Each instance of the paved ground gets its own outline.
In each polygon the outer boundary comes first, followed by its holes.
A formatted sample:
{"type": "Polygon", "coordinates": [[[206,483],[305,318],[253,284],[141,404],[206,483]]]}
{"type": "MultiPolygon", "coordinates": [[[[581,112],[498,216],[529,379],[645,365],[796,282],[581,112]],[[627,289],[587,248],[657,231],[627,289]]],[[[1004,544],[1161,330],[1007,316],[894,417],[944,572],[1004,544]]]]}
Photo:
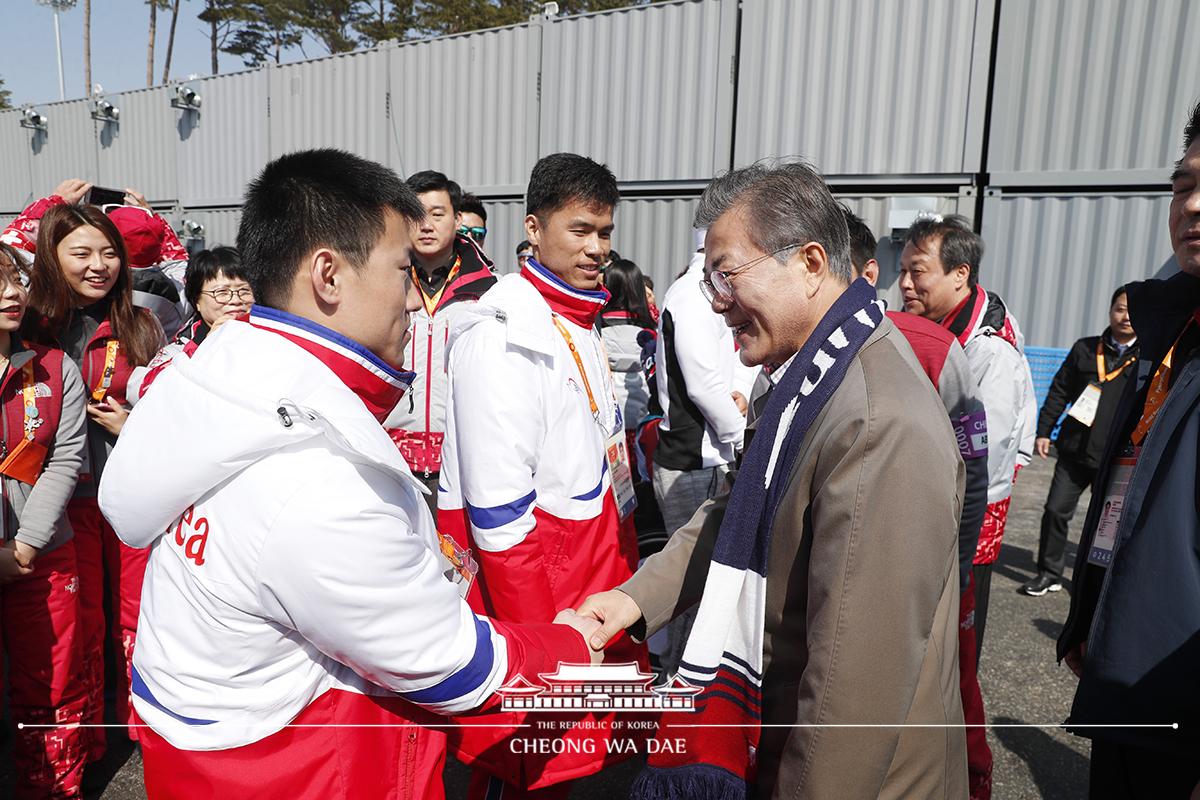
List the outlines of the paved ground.
{"type": "MultiPolygon", "coordinates": [[[[1016,590],[1034,571],[1041,508],[1054,463],[1039,461],[1020,473],[1001,556],[993,576],[991,605],[981,667],[981,681],[989,721],[996,725],[1057,724],[1068,715],[1075,680],[1068,670],[1055,664],[1053,646],[1070,602],[1065,591],[1029,599],[1016,590]]],[[[1086,794],[1088,742],[1055,728],[993,728],[989,735],[995,759],[994,797],[1000,800],[1012,798],[1078,798],[1086,794]]],[[[143,797],[140,754],[127,747],[115,749],[96,775],[89,797],[107,800],[135,800],[143,797]]],[[[613,800],[624,796],[638,765],[631,764],[579,783],[571,795],[574,800],[613,800]]],[[[451,764],[446,773],[447,797],[456,798],[465,796],[465,769],[451,764]]],[[[3,761],[0,765],[0,796],[8,796],[12,772],[8,754],[10,740],[5,736],[3,761]]],[[[1076,541],[1088,497],[1086,493],[1072,528],[1072,543],[1076,541]]]]}

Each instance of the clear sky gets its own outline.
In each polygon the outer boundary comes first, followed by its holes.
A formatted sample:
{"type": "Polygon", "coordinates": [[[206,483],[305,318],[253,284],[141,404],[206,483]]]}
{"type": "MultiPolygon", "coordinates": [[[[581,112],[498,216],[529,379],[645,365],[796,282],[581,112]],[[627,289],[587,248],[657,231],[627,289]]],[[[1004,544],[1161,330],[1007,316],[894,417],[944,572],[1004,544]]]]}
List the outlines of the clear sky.
{"type": "MultiPolygon", "coordinates": [[[[0,0],[5,32],[0,49],[0,73],[15,105],[58,101],[59,97],[53,16],[52,10],[32,0],[0,0]]],[[[93,82],[102,84],[106,93],[145,87],[149,10],[144,0],[92,0],[92,66],[93,82]]],[[[194,73],[201,76],[211,74],[210,46],[207,26],[196,17],[204,8],[203,0],[181,0],[170,78],[180,79],[194,73]]],[[[82,44],[82,0],[73,8],[60,13],[65,91],[67,100],[85,96],[82,44]]],[[[156,84],[161,80],[170,23],[170,11],[158,11],[154,77],[156,84]]],[[[240,58],[220,54],[221,73],[244,69],[240,58]]],[[[325,53],[319,45],[305,46],[312,58],[325,53]]],[[[299,50],[284,54],[287,61],[303,58],[299,50]]]]}

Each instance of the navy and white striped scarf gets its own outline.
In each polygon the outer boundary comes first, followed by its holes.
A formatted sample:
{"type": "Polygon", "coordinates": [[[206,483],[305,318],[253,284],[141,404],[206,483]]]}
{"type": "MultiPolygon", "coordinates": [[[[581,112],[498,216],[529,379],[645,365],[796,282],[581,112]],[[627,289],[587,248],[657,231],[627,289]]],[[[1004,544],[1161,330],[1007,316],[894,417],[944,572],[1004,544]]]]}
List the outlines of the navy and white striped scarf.
{"type": "Polygon", "coordinates": [[[664,713],[657,739],[684,739],[686,748],[652,748],[648,767],[636,780],[631,796],[639,800],[732,800],[746,797],[756,777],[755,763],[761,725],[761,691],[767,570],[774,518],[808,431],[845,376],[856,354],[884,317],[884,309],[871,285],[861,278],[852,284],[824,315],[771,394],[746,453],[717,538],[697,616],[685,648],[679,674],[690,683],[704,688],[695,700],[698,713],[664,713]]]}

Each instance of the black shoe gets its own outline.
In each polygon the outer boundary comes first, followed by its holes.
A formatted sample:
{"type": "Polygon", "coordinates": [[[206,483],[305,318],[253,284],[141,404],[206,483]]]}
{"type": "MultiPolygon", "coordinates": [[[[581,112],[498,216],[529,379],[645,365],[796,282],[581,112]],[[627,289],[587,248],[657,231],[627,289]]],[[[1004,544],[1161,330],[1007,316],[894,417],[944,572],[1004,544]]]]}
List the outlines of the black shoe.
{"type": "Polygon", "coordinates": [[[1020,589],[1021,593],[1030,596],[1039,597],[1044,595],[1048,592],[1055,592],[1063,589],[1063,583],[1056,577],[1046,573],[1039,573],[1036,577],[1023,585],[1020,589]]]}

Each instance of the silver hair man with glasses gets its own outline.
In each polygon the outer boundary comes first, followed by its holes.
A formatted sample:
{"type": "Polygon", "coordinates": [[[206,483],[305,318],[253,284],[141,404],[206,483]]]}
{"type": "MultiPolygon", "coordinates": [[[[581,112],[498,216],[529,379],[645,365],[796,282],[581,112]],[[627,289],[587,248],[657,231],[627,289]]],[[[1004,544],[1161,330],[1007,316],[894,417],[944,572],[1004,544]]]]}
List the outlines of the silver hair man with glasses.
{"type": "Polygon", "coordinates": [[[795,798],[964,797],[967,793],[967,763],[957,676],[957,532],[965,472],[945,411],[904,337],[886,317],[871,285],[853,278],[845,218],[819,175],[805,164],[754,165],[714,179],[701,198],[694,224],[709,228],[704,249],[712,309],[732,331],[745,364],[777,364],[772,392],[756,420],[732,491],[710,501],[629,580],[613,590],[590,597],[578,610],[604,623],[591,639],[595,649],[622,628],[639,638],[654,633],[681,612],[698,605],[696,621],[684,649],[679,676],[701,690],[694,714],[664,714],[658,735],[678,738],[673,752],[654,755],[634,786],[633,797],[684,796],[699,798],[740,795],[795,798]]]}

